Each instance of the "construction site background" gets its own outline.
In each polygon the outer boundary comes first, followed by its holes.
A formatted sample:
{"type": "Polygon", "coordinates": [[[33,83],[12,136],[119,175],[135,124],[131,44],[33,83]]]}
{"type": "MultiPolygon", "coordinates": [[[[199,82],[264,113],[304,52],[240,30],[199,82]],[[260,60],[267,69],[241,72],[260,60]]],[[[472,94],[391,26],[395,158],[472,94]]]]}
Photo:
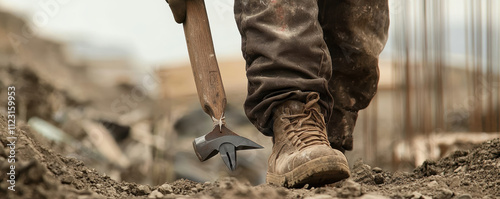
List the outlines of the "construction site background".
{"type": "MultiPolygon", "coordinates": [[[[0,108],[0,114],[6,114],[7,86],[15,84],[17,91],[18,122],[27,124],[53,147],[66,156],[77,158],[113,179],[154,185],[185,178],[201,182],[214,180],[224,176],[236,176],[258,185],[265,181],[266,162],[271,150],[271,139],[260,134],[245,117],[242,106],[246,95],[245,63],[241,56],[221,56],[219,64],[228,100],[226,112],[227,123],[232,130],[261,144],[265,149],[239,152],[239,168],[231,173],[217,157],[203,163],[199,162],[191,147],[193,139],[206,133],[211,129],[212,121],[200,108],[188,59],[183,62],[178,60],[154,65],[138,62],[131,53],[118,46],[103,46],[85,39],[61,40],[37,34],[29,20],[0,8],[0,108]]],[[[489,0],[479,1],[463,1],[463,24],[448,25],[454,11],[447,9],[452,1],[396,1],[391,1],[391,24],[390,41],[380,60],[380,79],[378,93],[368,108],[360,112],[355,133],[355,150],[346,154],[351,163],[360,158],[370,165],[396,170],[410,170],[428,159],[438,159],[457,149],[466,149],[484,141],[500,137],[500,27],[499,2],[489,0]]],[[[240,40],[231,41],[239,46],[240,40]]]]}

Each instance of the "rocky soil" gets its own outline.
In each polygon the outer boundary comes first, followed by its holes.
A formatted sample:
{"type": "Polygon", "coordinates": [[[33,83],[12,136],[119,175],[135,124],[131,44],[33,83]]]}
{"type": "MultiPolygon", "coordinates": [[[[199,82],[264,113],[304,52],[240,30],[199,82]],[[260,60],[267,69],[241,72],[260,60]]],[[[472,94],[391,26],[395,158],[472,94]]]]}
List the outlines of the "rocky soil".
{"type": "Polygon", "coordinates": [[[47,147],[42,138],[31,132],[28,126],[19,125],[16,131],[16,145],[15,192],[8,189],[11,185],[7,180],[11,164],[7,162],[10,151],[9,144],[11,140],[7,139],[7,125],[6,119],[3,115],[0,120],[1,141],[0,150],[0,170],[2,174],[0,178],[0,195],[10,198],[205,198],[297,198],[321,199],[332,198],[402,198],[414,199],[435,198],[439,199],[454,198],[460,199],[475,198],[500,198],[500,139],[488,141],[468,151],[456,151],[452,155],[435,162],[427,161],[412,172],[386,172],[383,168],[371,167],[358,160],[352,170],[352,177],[344,181],[322,187],[311,187],[307,185],[300,189],[288,189],[264,184],[252,187],[248,182],[240,181],[235,178],[223,178],[213,182],[199,183],[187,180],[180,180],[158,186],[152,186],[126,182],[116,182],[106,175],[86,166],[77,159],[64,157],[47,147]]]}

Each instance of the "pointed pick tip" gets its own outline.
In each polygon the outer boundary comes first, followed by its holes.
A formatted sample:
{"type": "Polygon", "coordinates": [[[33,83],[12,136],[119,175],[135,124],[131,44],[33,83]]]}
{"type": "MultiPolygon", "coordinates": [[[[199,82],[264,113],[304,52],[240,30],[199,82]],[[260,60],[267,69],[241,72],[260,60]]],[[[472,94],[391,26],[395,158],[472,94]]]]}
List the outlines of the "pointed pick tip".
{"type": "Polygon", "coordinates": [[[222,156],[223,161],[228,168],[232,171],[234,171],[236,168],[236,159],[235,161],[232,157],[231,159],[229,154],[229,157],[227,153],[225,154],[221,153],[221,158],[222,156]]]}
{"type": "Polygon", "coordinates": [[[234,171],[235,170],[237,165],[236,154],[236,150],[234,145],[229,143],[225,143],[221,145],[219,150],[221,157],[223,160],[226,166],[232,171],[234,171]]]}
{"type": "Polygon", "coordinates": [[[236,169],[236,165],[232,165],[228,168],[232,171],[234,171],[236,169]]]}
{"type": "Polygon", "coordinates": [[[220,155],[224,157],[222,158],[226,166],[232,171],[234,171],[236,168],[236,160],[229,158],[227,158],[227,155],[224,155],[222,154],[220,155]]]}

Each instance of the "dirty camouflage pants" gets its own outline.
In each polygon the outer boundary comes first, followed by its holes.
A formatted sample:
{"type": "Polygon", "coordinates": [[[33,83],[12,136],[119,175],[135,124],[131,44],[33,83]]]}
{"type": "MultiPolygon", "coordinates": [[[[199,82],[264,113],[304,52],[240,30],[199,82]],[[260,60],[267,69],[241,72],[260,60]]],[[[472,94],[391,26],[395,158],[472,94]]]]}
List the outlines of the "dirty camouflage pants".
{"type": "Polygon", "coordinates": [[[332,147],[344,151],[353,149],[353,131],[358,111],[367,107],[376,92],[379,77],[378,64],[378,57],[386,43],[389,21],[387,0],[235,0],[235,17],[242,39],[242,50],[246,63],[248,82],[248,95],[244,107],[249,120],[265,135],[272,136],[272,116],[274,107],[285,101],[294,99],[304,101],[308,93],[316,91],[321,96],[320,105],[327,121],[327,130],[332,147]]]}

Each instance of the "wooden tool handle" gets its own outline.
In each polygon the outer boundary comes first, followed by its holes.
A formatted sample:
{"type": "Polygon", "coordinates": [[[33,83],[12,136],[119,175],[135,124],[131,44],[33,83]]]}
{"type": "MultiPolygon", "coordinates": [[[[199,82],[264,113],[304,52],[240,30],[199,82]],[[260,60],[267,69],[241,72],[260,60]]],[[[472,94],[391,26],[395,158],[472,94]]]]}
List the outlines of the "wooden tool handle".
{"type": "Polygon", "coordinates": [[[216,119],[222,119],[226,103],[226,98],[221,77],[216,58],[212,39],[207,15],[205,7],[204,0],[186,0],[186,18],[183,25],[191,64],[199,98],[201,104],[203,109],[208,115],[212,116],[216,119]]]}

